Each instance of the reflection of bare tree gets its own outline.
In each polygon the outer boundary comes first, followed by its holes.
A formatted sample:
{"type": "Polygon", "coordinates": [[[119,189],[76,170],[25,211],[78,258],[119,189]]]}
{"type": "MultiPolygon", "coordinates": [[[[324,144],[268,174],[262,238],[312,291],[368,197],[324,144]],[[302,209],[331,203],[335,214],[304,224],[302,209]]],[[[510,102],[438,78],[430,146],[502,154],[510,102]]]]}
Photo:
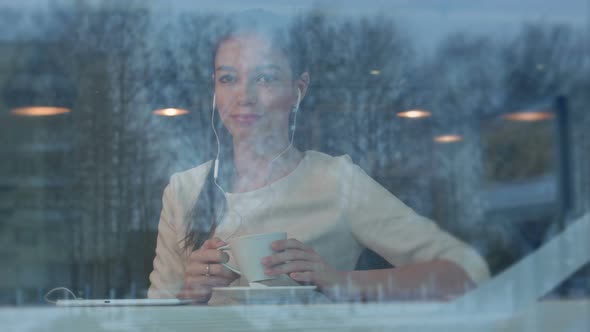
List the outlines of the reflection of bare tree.
{"type": "MultiPolygon", "coordinates": [[[[588,103],[588,88],[590,73],[590,49],[588,49],[588,35],[564,25],[548,26],[536,24],[525,26],[518,36],[503,47],[506,92],[508,90],[507,107],[524,107],[537,104],[541,101],[550,103],[558,96],[563,96],[570,100],[570,127],[572,132],[568,133],[572,144],[572,169],[574,181],[574,208],[577,212],[588,211],[588,200],[590,179],[587,171],[589,166],[587,155],[590,139],[587,134],[587,128],[590,118],[586,110],[588,103]]],[[[545,145],[540,142],[530,149],[541,150],[546,149],[545,145]]],[[[541,155],[542,151],[535,151],[535,155],[541,155]]]]}
{"type": "Polygon", "coordinates": [[[383,17],[368,19],[337,19],[318,13],[310,13],[297,18],[293,31],[298,31],[294,38],[303,47],[302,56],[309,61],[312,80],[309,94],[303,106],[305,112],[301,116],[302,130],[310,133],[306,139],[298,140],[303,147],[317,149],[333,154],[348,154],[370,174],[406,202],[423,213],[430,214],[430,202],[423,197],[430,190],[427,178],[430,170],[430,140],[425,138],[422,126],[397,118],[395,113],[409,108],[421,106],[412,93],[419,84],[420,78],[415,54],[408,36],[390,19],[383,17]]]}
{"type": "Polygon", "coordinates": [[[146,54],[144,37],[148,18],[146,10],[124,8],[96,11],[91,6],[81,2],[72,7],[55,7],[50,16],[55,19],[49,28],[58,33],[56,43],[62,46],[61,52],[52,55],[70,62],[69,68],[81,91],[73,116],[76,124],[76,149],[73,157],[80,165],[75,168],[76,188],[70,198],[82,212],[82,218],[76,222],[76,241],[73,250],[79,269],[73,272],[75,279],[92,284],[94,293],[106,296],[106,286],[123,287],[128,281],[124,280],[125,268],[134,261],[126,259],[128,230],[136,229],[143,219],[148,218],[144,204],[146,171],[136,166],[148,164],[145,145],[141,142],[151,134],[143,130],[148,119],[141,100],[143,72],[145,68],[141,60],[146,54]],[[62,50],[69,50],[65,58],[62,50]],[[65,27],[78,27],[72,31],[65,27]]]}
{"type": "Polygon", "coordinates": [[[210,158],[213,146],[205,144],[209,139],[210,74],[212,41],[218,28],[211,17],[182,17],[180,22],[129,4],[98,10],[83,2],[73,7],[58,7],[53,9],[50,29],[58,32],[56,42],[73,54],[65,60],[71,62],[71,71],[82,91],[74,115],[76,119],[77,146],[74,159],[81,163],[76,169],[77,187],[70,199],[83,216],[76,226],[74,248],[77,270],[72,273],[80,285],[90,284],[94,296],[107,296],[110,289],[119,289],[132,293],[115,295],[142,296],[129,289],[134,283],[140,289],[147,289],[147,276],[151,268],[152,252],[163,186],[172,172],[189,168],[210,158]],[[150,113],[155,107],[181,106],[192,110],[191,114],[178,119],[159,118],[150,113]],[[66,26],[81,27],[73,31],[62,28],[66,26]]]}
{"type": "Polygon", "coordinates": [[[516,107],[525,105],[533,102],[569,92],[575,82],[574,78],[577,74],[582,64],[583,58],[579,48],[578,39],[571,29],[566,26],[556,26],[528,25],[523,28],[521,33],[516,38],[505,45],[503,52],[504,83],[507,94],[507,101],[516,107]]]}
{"type": "Polygon", "coordinates": [[[481,116],[493,110],[502,100],[502,90],[498,73],[501,67],[498,58],[498,48],[492,41],[484,38],[475,38],[462,35],[454,35],[442,43],[427,71],[432,79],[426,83],[429,101],[434,113],[434,135],[456,134],[463,137],[463,141],[448,146],[440,145],[435,147],[436,173],[435,182],[437,189],[434,195],[443,195],[437,198],[439,208],[436,219],[471,241],[479,236],[474,234],[483,219],[484,208],[480,195],[483,171],[478,127],[481,116]]]}
{"type": "MultiPolygon", "coordinates": [[[[496,42],[457,35],[445,41],[435,56],[430,72],[437,73],[434,85],[440,87],[432,89],[435,102],[432,107],[440,113],[436,124],[439,132],[454,131],[464,136],[464,140],[452,147],[438,149],[439,181],[443,186],[437,191],[451,197],[445,200],[439,213],[441,219],[452,229],[475,242],[487,255],[494,271],[502,268],[539,244],[543,237],[542,230],[534,229],[521,230],[517,220],[489,220],[485,212],[487,202],[483,201],[480,196],[486,169],[493,172],[492,177],[496,179],[508,176],[512,179],[530,177],[544,173],[553,166],[553,154],[549,148],[556,145],[554,133],[551,128],[540,124],[506,124],[494,127],[490,121],[491,116],[532,106],[541,102],[551,102],[558,95],[563,94],[578,98],[583,94],[573,92],[579,81],[580,74],[575,71],[583,67],[584,52],[579,46],[576,35],[570,30],[561,26],[528,25],[524,27],[521,33],[512,40],[496,42]],[[482,158],[482,138],[486,139],[486,153],[493,153],[492,157],[482,158]],[[490,131],[482,137],[482,128],[490,131]],[[520,142],[518,147],[511,142],[520,142]]],[[[581,120],[586,117],[581,111],[572,109],[571,116],[581,120]]],[[[540,224],[545,230],[552,217],[540,224]]],[[[577,172],[576,178],[582,179],[587,176],[577,172]]],[[[578,199],[584,199],[583,193],[579,191],[578,199]]]]}
{"type": "Polygon", "coordinates": [[[382,17],[370,19],[334,21],[318,13],[302,16],[295,24],[294,31],[304,32],[294,35],[303,48],[303,56],[309,61],[312,83],[306,103],[320,112],[323,119],[321,129],[323,137],[320,148],[328,151],[350,153],[370,170],[378,163],[376,156],[366,151],[380,152],[391,145],[391,141],[385,137],[392,126],[381,121],[385,117],[391,118],[394,105],[400,103],[404,83],[411,68],[412,54],[409,42],[390,20],[382,17]]]}
{"type": "MultiPolygon", "coordinates": [[[[569,110],[569,127],[571,132],[566,133],[573,144],[570,148],[573,152],[573,168],[568,170],[579,181],[587,181],[587,172],[579,172],[585,168],[582,161],[586,159],[582,150],[588,139],[583,137],[585,130],[580,124],[588,121],[587,112],[583,111],[583,100],[588,95],[579,90],[588,79],[590,71],[588,67],[589,50],[583,46],[587,36],[564,25],[545,26],[538,24],[525,25],[519,35],[503,46],[503,78],[506,92],[505,111],[513,111],[546,106],[557,110],[556,100],[558,96],[564,100],[571,100],[573,106],[569,110]]],[[[530,141],[537,135],[541,135],[535,144],[531,143],[526,153],[530,158],[513,163],[515,157],[503,159],[508,168],[518,165],[521,170],[527,169],[538,173],[543,170],[555,170],[562,164],[547,157],[556,158],[560,147],[554,128],[542,128],[542,124],[522,126],[519,132],[515,131],[506,137],[516,139],[524,134],[530,141]],[[546,155],[552,153],[551,157],[546,155]]],[[[574,210],[583,211],[582,206],[585,205],[584,191],[579,185],[574,194],[574,210]]],[[[507,173],[518,174],[518,170],[509,170],[507,173]]]]}

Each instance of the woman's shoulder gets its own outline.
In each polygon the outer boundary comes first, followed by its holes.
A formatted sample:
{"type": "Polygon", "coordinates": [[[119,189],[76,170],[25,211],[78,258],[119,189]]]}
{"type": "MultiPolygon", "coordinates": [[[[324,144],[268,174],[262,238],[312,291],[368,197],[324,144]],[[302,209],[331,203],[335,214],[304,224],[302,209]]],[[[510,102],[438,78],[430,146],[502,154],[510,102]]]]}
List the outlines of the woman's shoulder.
{"type": "Polygon", "coordinates": [[[169,186],[175,193],[177,197],[184,197],[192,201],[200,191],[210,170],[213,161],[210,160],[206,162],[187,170],[175,173],[171,177],[169,186]]]}
{"type": "Polygon", "coordinates": [[[363,173],[360,167],[356,165],[348,154],[338,155],[340,156],[333,156],[322,152],[311,150],[306,151],[306,156],[308,160],[309,168],[316,174],[320,173],[326,175],[333,175],[340,181],[346,181],[358,176],[358,173],[363,173]]]}
{"type": "Polygon", "coordinates": [[[189,181],[196,181],[204,179],[208,173],[214,160],[210,160],[190,169],[174,173],[171,177],[171,181],[179,181],[184,182],[189,181]]]}
{"type": "Polygon", "coordinates": [[[311,163],[315,166],[324,166],[328,167],[341,166],[348,166],[353,165],[352,159],[346,154],[338,156],[333,156],[319,151],[311,150],[306,151],[306,156],[311,163]]]}
{"type": "Polygon", "coordinates": [[[346,191],[350,191],[355,188],[381,187],[367,172],[353,161],[350,156],[346,154],[338,156],[333,156],[317,151],[307,151],[311,166],[310,168],[313,169],[315,174],[321,176],[331,176],[342,185],[342,189],[346,191]]]}

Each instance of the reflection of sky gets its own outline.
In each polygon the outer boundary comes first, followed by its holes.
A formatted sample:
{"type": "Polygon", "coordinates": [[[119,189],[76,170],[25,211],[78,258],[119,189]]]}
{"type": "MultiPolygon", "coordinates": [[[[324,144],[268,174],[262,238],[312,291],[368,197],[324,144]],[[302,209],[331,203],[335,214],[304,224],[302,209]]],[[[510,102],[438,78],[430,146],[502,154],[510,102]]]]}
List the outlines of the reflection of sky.
{"type": "MultiPolygon", "coordinates": [[[[173,5],[188,10],[241,10],[249,8],[263,8],[287,14],[300,12],[306,9],[317,7],[336,15],[356,16],[381,14],[395,18],[406,27],[419,46],[430,46],[450,32],[461,31],[497,36],[501,36],[518,30],[524,22],[555,22],[571,24],[580,27],[590,24],[590,0],[453,0],[449,1],[439,0],[303,0],[296,1],[284,0],[252,0],[248,1],[238,0],[221,1],[213,0],[175,0],[173,5]]],[[[170,0],[155,0],[156,3],[170,3],[170,0]]]]}
{"type": "MultiPolygon", "coordinates": [[[[491,1],[479,0],[457,0],[451,1],[433,0],[271,0],[152,0],[143,2],[174,11],[236,11],[252,8],[262,8],[283,14],[299,13],[311,8],[318,7],[331,14],[349,16],[381,14],[395,18],[408,29],[410,35],[419,46],[431,46],[438,40],[450,32],[461,31],[487,35],[498,36],[513,33],[525,22],[538,22],[565,23],[590,30],[590,0],[495,0],[491,1]]],[[[42,8],[44,4],[53,2],[48,0],[30,0],[19,2],[0,0],[0,7],[5,6],[20,8],[42,8]]]]}

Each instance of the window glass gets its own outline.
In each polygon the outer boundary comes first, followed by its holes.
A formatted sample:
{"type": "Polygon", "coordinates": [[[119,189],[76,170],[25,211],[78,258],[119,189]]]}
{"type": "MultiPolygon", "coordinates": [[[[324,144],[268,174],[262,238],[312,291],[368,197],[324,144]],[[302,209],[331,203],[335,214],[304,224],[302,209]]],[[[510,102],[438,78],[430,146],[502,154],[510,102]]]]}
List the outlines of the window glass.
{"type": "MultiPolygon", "coordinates": [[[[168,208],[178,209],[180,189],[170,187],[173,198],[162,197],[172,176],[217,158],[217,142],[211,127],[214,92],[219,106],[229,101],[220,91],[238,91],[239,87],[255,80],[257,91],[279,91],[280,76],[247,76],[238,68],[234,83],[220,80],[213,58],[233,18],[258,7],[288,27],[282,41],[289,45],[288,58],[303,62],[310,78],[295,117],[286,114],[288,134],[294,122],[293,146],[302,151],[318,151],[331,156],[349,155],[350,161],[382,187],[396,198],[472,249],[487,263],[492,279],[524,260],[590,212],[590,111],[590,22],[588,1],[351,1],[232,1],[222,4],[215,1],[35,1],[0,3],[0,276],[0,305],[24,307],[45,304],[44,295],[53,288],[66,287],[79,297],[99,299],[147,298],[156,252],[159,225],[168,208]]],[[[590,298],[590,269],[586,260],[539,297],[544,300],[586,299],[590,298]]],[[[405,262],[360,235],[351,236],[351,245],[362,249],[351,270],[397,269],[405,262]]],[[[573,248],[588,248],[586,243],[569,243],[560,258],[571,257],[573,248]]],[[[222,146],[236,145],[236,130],[221,139],[222,146]]],[[[388,200],[378,200],[370,211],[388,210],[388,200]]],[[[339,187],[355,182],[339,173],[339,187]]],[[[182,231],[178,231],[174,249],[181,252],[182,231]]],[[[285,215],[296,206],[285,203],[285,215]]],[[[368,301],[391,302],[381,296],[368,301]]],[[[271,207],[269,200],[257,210],[271,207]]],[[[243,128],[251,119],[240,119],[243,128]]],[[[234,190],[244,184],[236,180],[234,190]]],[[[212,119],[221,128],[220,118],[212,119]]]]}

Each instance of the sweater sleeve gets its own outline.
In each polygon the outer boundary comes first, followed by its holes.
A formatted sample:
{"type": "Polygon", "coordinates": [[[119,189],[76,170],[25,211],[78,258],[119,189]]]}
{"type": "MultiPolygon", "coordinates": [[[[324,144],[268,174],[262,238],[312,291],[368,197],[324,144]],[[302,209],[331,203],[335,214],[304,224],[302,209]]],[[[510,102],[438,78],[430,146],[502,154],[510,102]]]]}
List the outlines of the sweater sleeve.
{"type": "Polygon", "coordinates": [[[156,251],[156,255],[153,264],[153,270],[150,274],[150,287],[148,291],[148,298],[175,298],[183,285],[184,267],[183,257],[180,251],[176,228],[173,222],[175,217],[174,213],[175,209],[174,204],[177,204],[174,193],[174,175],[164,191],[163,198],[163,205],[159,222],[156,251]]]}
{"type": "Polygon", "coordinates": [[[479,254],[472,248],[441,229],[432,221],[419,215],[371,178],[361,168],[349,162],[348,177],[351,180],[347,189],[350,210],[348,214],[351,230],[354,236],[361,244],[379,254],[395,266],[402,266],[408,264],[438,259],[448,260],[460,266],[477,285],[488,278],[490,274],[487,264],[479,254]]]}

